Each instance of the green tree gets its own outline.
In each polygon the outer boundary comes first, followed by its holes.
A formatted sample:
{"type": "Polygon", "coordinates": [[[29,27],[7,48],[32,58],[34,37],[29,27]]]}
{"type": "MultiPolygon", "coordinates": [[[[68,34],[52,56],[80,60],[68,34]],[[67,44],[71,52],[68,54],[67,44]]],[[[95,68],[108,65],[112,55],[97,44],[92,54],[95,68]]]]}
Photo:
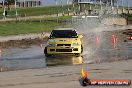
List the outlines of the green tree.
{"type": "Polygon", "coordinates": [[[13,4],[15,3],[15,0],[6,0],[4,1],[10,4],[8,5],[13,4]]]}
{"type": "MultiPolygon", "coordinates": [[[[107,3],[111,3],[111,0],[102,0],[102,2],[107,3]]],[[[112,0],[113,3],[112,3],[114,7],[114,3],[117,3],[118,0],[112,0]]]]}
{"type": "Polygon", "coordinates": [[[73,0],[73,3],[77,3],[83,1],[81,0],[73,0]]]}
{"type": "Polygon", "coordinates": [[[8,9],[10,9],[10,5],[15,4],[15,0],[5,0],[6,4],[7,2],[8,9]]]}

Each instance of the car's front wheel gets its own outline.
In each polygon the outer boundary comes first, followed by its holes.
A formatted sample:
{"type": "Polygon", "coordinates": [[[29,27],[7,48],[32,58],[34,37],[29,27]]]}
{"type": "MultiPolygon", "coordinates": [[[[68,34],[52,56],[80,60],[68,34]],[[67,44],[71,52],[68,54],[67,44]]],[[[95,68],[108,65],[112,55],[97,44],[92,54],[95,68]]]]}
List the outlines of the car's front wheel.
{"type": "Polygon", "coordinates": [[[80,56],[80,55],[83,51],[83,46],[81,44],[81,53],[75,53],[75,56],[80,56]]]}
{"type": "Polygon", "coordinates": [[[75,53],[75,56],[79,57],[80,55],[80,53],[75,53]]]}
{"type": "Polygon", "coordinates": [[[44,53],[46,57],[53,56],[50,54],[48,54],[47,50],[47,46],[46,48],[45,46],[44,53]]]}

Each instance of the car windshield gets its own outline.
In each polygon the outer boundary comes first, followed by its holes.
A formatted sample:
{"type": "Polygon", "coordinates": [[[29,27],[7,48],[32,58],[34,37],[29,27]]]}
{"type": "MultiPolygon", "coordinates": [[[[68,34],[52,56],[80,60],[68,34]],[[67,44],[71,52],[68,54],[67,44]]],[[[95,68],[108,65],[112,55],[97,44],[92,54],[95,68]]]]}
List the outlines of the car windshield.
{"type": "Polygon", "coordinates": [[[76,31],[74,30],[53,30],[51,33],[50,38],[77,38],[78,37],[76,31]]]}

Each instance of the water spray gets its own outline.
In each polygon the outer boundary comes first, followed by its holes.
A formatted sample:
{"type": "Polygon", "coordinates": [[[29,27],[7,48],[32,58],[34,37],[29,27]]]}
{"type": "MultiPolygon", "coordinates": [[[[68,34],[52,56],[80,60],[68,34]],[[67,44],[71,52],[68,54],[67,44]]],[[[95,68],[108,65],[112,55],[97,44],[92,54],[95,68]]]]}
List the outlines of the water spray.
{"type": "MultiPolygon", "coordinates": [[[[108,58],[114,60],[116,59],[117,61],[118,56],[123,52],[119,52],[118,54],[119,49],[115,48],[121,45],[117,45],[117,37],[114,31],[119,30],[123,30],[127,28],[128,30],[129,26],[118,26],[115,16],[112,11],[114,10],[110,8],[114,5],[111,4],[113,3],[112,1],[110,5],[107,4],[108,7],[103,7],[101,12],[100,10],[97,16],[96,14],[96,17],[92,15],[82,15],[71,18],[73,19],[73,25],[78,31],[84,35],[85,39],[84,38],[85,42],[84,46],[85,48],[83,54],[86,58],[88,62],[89,61],[91,60],[97,62],[95,63],[99,63],[106,60],[108,58]]],[[[118,2],[117,4],[117,9],[118,10],[119,6],[118,8],[118,2]]],[[[119,22],[119,24],[123,25],[123,24],[119,22]]],[[[117,15],[118,15],[118,11],[117,11],[117,15]]],[[[122,55],[119,57],[123,57],[122,55]]],[[[120,22],[120,17],[119,20],[120,22]]],[[[104,6],[103,4],[102,6],[104,6]]],[[[122,19],[121,20],[122,22],[122,19]]]]}

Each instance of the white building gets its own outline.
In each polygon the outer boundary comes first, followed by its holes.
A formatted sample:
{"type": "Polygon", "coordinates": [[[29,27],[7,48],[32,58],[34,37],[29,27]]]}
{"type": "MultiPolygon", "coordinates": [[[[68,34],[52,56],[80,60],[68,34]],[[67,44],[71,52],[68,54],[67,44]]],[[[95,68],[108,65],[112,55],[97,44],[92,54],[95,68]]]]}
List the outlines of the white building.
{"type": "Polygon", "coordinates": [[[17,2],[17,6],[20,7],[38,7],[42,5],[42,4],[41,0],[18,0],[17,2]]]}

